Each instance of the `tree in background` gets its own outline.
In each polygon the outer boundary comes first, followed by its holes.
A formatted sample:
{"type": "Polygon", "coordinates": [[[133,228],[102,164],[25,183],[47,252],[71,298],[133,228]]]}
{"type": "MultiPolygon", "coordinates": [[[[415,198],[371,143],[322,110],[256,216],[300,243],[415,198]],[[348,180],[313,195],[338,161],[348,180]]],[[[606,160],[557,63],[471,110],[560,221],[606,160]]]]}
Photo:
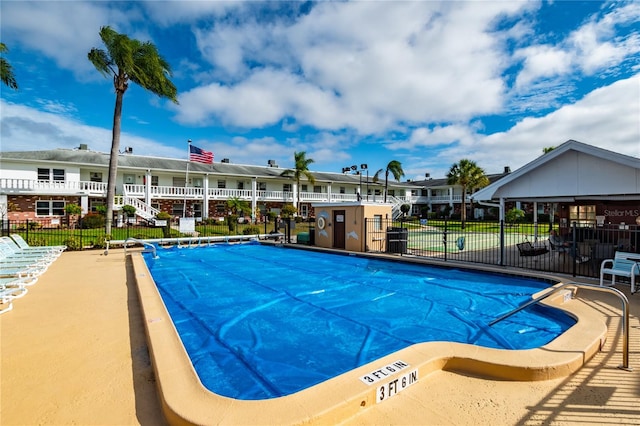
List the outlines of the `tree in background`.
{"type": "Polygon", "coordinates": [[[452,165],[447,175],[447,183],[450,185],[458,185],[462,187],[461,227],[463,229],[465,228],[466,214],[466,199],[467,189],[471,192],[477,189],[483,188],[489,184],[489,180],[486,176],[484,170],[478,166],[475,162],[467,159],[462,159],[457,163],[452,165]]]}
{"type": "Polygon", "coordinates": [[[387,164],[386,169],[379,169],[375,174],[373,178],[373,182],[379,182],[379,173],[385,172],[385,179],[384,200],[385,204],[387,202],[388,182],[389,174],[392,174],[396,181],[398,181],[404,176],[404,172],[402,166],[400,162],[396,160],[392,160],[387,164]]]}
{"type": "Polygon", "coordinates": [[[116,94],[112,133],[112,142],[110,156],[107,189],[107,203],[105,233],[110,236],[115,194],[115,190],[120,139],[123,96],[127,89],[130,81],[163,98],[167,98],[177,104],[177,90],[169,78],[172,74],[169,64],[161,57],[155,45],[150,42],[141,42],[118,33],[108,26],[100,28],[100,37],[107,50],[92,48],[88,54],[88,59],[103,76],[112,77],[116,94]]]}
{"type": "Polygon", "coordinates": [[[544,147],[543,150],[543,154],[546,154],[554,150],[556,148],[552,146],[550,147],[544,147]]]}
{"type": "MultiPolygon", "coordinates": [[[[11,88],[16,90],[18,89],[18,85],[14,75],[12,66],[5,58],[1,57],[0,60],[0,78],[5,85],[11,88]]],[[[8,52],[8,49],[5,44],[0,42],[0,53],[8,52]]]]}
{"type": "Polygon", "coordinates": [[[295,207],[298,212],[300,211],[300,206],[301,180],[304,176],[312,185],[315,184],[315,179],[308,166],[314,162],[314,160],[306,157],[306,151],[301,152],[294,152],[294,169],[288,169],[282,172],[280,176],[293,178],[296,182],[297,186],[297,202],[295,207]]]}

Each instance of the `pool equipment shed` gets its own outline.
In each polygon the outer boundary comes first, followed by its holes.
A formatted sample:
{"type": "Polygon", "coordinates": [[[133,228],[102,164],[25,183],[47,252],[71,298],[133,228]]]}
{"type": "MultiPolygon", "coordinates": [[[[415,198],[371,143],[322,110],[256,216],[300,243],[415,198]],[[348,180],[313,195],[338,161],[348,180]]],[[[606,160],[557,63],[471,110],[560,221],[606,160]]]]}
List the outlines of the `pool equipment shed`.
{"type": "Polygon", "coordinates": [[[392,217],[392,204],[385,204],[361,201],[346,203],[324,203],[312,204],[316,213],[315,232],[315,245],[324,248],[344,249],[349,251],[364,252],[370,247],[379,247],[382,251],[386,250],[385,242],[378,232],[367,232],[366,222],[383,224],[392,217]]]}

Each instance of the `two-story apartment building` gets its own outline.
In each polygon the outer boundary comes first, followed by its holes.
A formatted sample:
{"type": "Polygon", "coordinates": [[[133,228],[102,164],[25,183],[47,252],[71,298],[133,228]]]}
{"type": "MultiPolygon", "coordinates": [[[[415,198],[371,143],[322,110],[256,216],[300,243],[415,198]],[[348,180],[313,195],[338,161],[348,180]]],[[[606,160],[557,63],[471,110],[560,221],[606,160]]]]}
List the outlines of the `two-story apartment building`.
{"type": "MultiPolygon", "coordinates": [[[[242,214],[255,220],[270,211],[278,213],[284,204],[300,205],[299,215],[306,217],[313,216],[312,203],[357,201],[382,202],[384,197],[384,183],[375,183],[361,175],[346,173],[312,172],[316,182],[301,181],[299,191],[295,180],[282,174],[287,169],[276,166],[272,160],[265,166],[232,164],[228,161],[206,164],[175,159],[136,155],[126,152],[119,155],[116,189],[116,210],[127,204],[136,207],[136,214],[149,221],[161,210],[175,216],[187,216],[199,218],[223,217],[228,214],[227,200],[236,197],[251,204],[251,211],[242,214]]],[[[92,151],[83,145],[78,149],[61,149],[42,151],[4,152],[0,154],[0,213],[9,220],[33,220],[40,221],[55,220],[65,215],[65,204],[72,203],[80,205],[84,214],[93,211],[105,202],[108,171],[109,154],[92,151]]],[[[388,202],[397,206],[411,202],[413,184],[389,182],[388,202]]]]}
{"type": "MultiPolygon", "coordinates": [[[[286,169],[269,160],[265,166],[235,164],[226,159],[221,162],[206,164],[177,159],[135,155],[128,149],[118,157],[115,210],[127,204],[136,207],[136,215],[149,221],[162,210],[175,217],[222,218],[228,214],[227,200],[236,197],[249,203],[251,210],[242,214],[248,219],[259,220],[269,212],[279,213],[284,204],[292,204],[300,207],[299,215],[305,218],[314,216],[313,203],[366,202],[384,202],[384,181],[373,182],[373,177],[352,170],[345,173],[312,171],[315,182],[301,181],[299,191],[295,180],[282,174],[286,169]]],[[[0,152],[0,217],[11,220],[30,220],[55,223],[65,216],[65,206],[70,203],[81,205],[83,214],[94,211],[98,206],[105,205],[109,154],[90,150],[85,144],[76,149],[61,149],[38,151],[0,152]]],[[[400,204],[412,205],[411,215],[421,215],[426,206],[430,212],[459,212],[462,199],[461,187],[447,184],[446,179],[429,179],[422,181],[388,182],[387,202],[393,205],[394,216],[400,216],[400,204]]],[[[492,182],[507,174],[507,169],[504,174],[489,175],[492,182]]]]}

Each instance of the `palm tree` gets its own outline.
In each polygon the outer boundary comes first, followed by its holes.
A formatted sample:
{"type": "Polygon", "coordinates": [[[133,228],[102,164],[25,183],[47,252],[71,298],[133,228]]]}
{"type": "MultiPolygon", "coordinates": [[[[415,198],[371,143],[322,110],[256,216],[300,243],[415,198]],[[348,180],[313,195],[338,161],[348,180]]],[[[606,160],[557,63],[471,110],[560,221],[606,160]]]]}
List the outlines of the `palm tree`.
{"type": "Polygon", "coordinates": [[[543,154],[546,154],[554,150],[556,148],[552,146],[549,147],[544,147],[543,150],[543,154]]]}
{"type": "MultiPolygon", "coordinates": [[[[13,73],[12,65],[4,58],[0,58],[0,78],[3,83],[9,87],[16,90],[18,89],[18,85],[13,73]]],[[[0,53],[8,52],[8,49],[5,44],[0,42],[0,53]]]]}
{"type": "Polygon", "coordinates": [[[297,182],[297,201],[296,208],[299,213],[300,196],[301,188],[300,182],[303,176],[313,185],[315,183],[315,179],[313,175],[309,170],[309,165],[314,162],[314,160],[306,157],[306,151],[301,152],[294,152],[294,158],[295,168],[286,170],[281,173],[281,176],[286,177],[291,177],[297,182]]]}
{"type": "Polygon", "coordinates": [[[129,80],[159,96],[170,100],[177,104],[177,90],[169,78],[172,74],[169,64],[161,57],[156,48],[151,42],[141,42],[118,33],[108,26],[100,28],[100,36],[107,50],[92,48],[88,54],[88,58],[98,71],[104,76],[113,78],[116,95],[116,99],[113,119],[112,142],[110,156],[107,189],[106,234],[110,235],[114,201],[120,138],[123,95],[128,88],[129,80]]]}
{"type": "Polygon", "coordinates": [[[490,180],[486,177],[484,170],[478,166],[475,162],[467,159],[462,159],[457,163],[452,165],[447,175],[447,183],[450,185],[458,185],[462,186],[462,198],[461,221],[461,226],[463,230],[465,228],[466,214],[466,196],[467,190],[473,191],[488,185],[490,180]]]}
{"type": "Polygon", "coordinates": [[[375,174],[373,178],[373,182],[379,182],[379,174],[385,171],[385,181],[384,200],[385,204],[387,202],[388,182],[388,178],[390,173],[392,174],[396,181],[398,181],[404,176],[404,172],[402,166],[400,162],[396,160],[391,160],[388,164],[385,169],[379,169],[375,174]]]}
{"type": "Polygon", "coordinates": [[[251,206],[247,201],[243,200],[238,197],[232,197],[227,200],[227,207],[229,208],[233,215],[237,215],[241,211],[244,213],[251,210],[251,206]]]}

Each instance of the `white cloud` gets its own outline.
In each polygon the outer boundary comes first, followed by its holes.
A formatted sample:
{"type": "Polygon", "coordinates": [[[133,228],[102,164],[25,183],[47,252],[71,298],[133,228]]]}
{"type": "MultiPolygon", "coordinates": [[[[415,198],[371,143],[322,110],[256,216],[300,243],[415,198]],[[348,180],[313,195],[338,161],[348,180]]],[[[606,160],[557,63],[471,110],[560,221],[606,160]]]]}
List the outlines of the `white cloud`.
{"type": "MultiPolygon", "coordinates": [[[[76,148],[81,144],[87,144],[90,150],[102,152],[110,152],[112,134],[113,130],[86,125],[64,115],[37,110],[26,106],[10,103],[0,100],[0,109],[2,113],[0,120],[0,133],[2,137],[2,151],[22,151],[47,150],[61,148],[71,149],[76,148]]],[[[155,141],[122,132],[120,146],[134,146],[137,153],[154,153],[154,156],[177,158],[185,158],[184,152],[172,147],[160,144],[155,141]]]]}
{"type": "MultiPolygon", "coordinates": [[[[629,32],[628,36],[617,36],[616,27],[620,26],[625,27],[636,24],[640,19],[640,4],[632,2],[610,12],[594,16],[555,45],[531,45],[520,48],[514,52],[514,59],[523,61],[523,67],[516,80],[516,93],[526,92],[529,86],[543,79],[562,77],[573,74],[580,71],[586,75],[592,75],[610,67],[616,67],[626,60],[640,53],[640,37],[637,32],[633,33],[629,32]]],[[[565,80],[555,79],[555,83],[559,85],[565,84],[565,80]]]]}
{"type": "MultiPolygon", "coordinates": [[[[42,1],[35,2],[25,1],[2,2],[2,24],[3,36],[10,33],[14,41],[22,44],[30,49],[41,52],[53,59],[60,68],[72,70],[79,76],[90,77],[97,75],[93,66],[87,59],[87,54],[92,47],[100,47],[101,43],[98,32],[100,27],[115,22],[125,22],[133,16],[127,16],[127,12],[114,9],[110,9],[108,2],[42,1]]],[[[135,15],[135,11],[129,11],[130,14],[135,15]]]]}
{"type": "Polygon", "coordinates": [[[542,154],[543,147],[557,146],[566,141],[572,139],[630,156],[640,157],[640,74],[633,77],[593,91],[574,104],[565,106],[541,118],[525,118],[507,131],[493,134],[481,139],[468,155],[495,172],[500,171],[507,157],[513,170],[518,168],[542,154]]]}

